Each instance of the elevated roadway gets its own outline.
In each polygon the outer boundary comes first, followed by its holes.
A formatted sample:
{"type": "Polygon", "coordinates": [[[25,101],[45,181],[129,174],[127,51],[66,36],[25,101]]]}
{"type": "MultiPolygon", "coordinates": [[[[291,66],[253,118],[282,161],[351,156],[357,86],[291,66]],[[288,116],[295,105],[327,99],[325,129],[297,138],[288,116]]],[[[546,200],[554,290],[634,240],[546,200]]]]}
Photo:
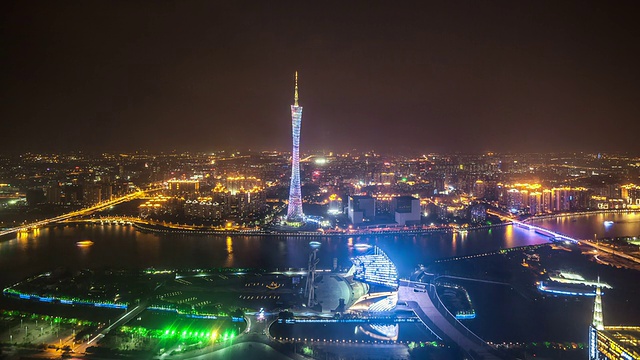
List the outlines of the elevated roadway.
{"type": "Polygon", "coordinates": [[[435,286],[425,283],[415,282],[407,280],[400,280],[398,291],[398,302],[405,302],[414,312],[423,323],[440,337],[447,341],[453,342],[474,359],[501,359],[492,353],[493,348],[455,319],[437,299],[435,304],[431,297],[437,298],[435,291],[435,286]],[[443,309],[450,319],[447,318],[439,308],[443,309]]]}
{"type": "Polygon", "coordinates": [[[135,318],[144,311],[147,307],[148,303],[145,301],[132,308],[128,310],[122,315],[114,321],[111,322],[111,324],[104,328],[95,336],[87,342],[82,344],[77,348],[73,350],[76,352],[81,353],[85,353],[87,348],[91,346],[94,346],[112,330],[119,327],[124,325],[130,321],[135,318]]]}
{"type": "Polygon", "coordinates": [[[152,188],[144,190],[140,190],[115,199],[103,202],[96,205],[92,206],[68,213],[50,218],[11,228],[0,231],[0,237],[16,233],[20,231],[27,231],[30,229],[37,228],[60,222],[71,219],[76,217],[88,215],[97,211],[99,211],[143,196],[149,192],[160,190],[161,186],[157,188],[152,188]]]}

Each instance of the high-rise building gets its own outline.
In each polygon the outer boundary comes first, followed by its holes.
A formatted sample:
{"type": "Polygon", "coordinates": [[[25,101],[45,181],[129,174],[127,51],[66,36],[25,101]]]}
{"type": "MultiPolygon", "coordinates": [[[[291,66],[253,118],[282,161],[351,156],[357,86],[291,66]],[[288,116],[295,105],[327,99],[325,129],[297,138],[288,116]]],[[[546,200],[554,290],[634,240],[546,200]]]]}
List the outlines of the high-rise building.
{"type": "Polygon", "coordinates": [[[525,207],[526,206],[524,202],[523,195],[523,193],[519,190],[515,188],[512,188],[507,191],[507,204],[510,210],[515,211],[519,210],[525,207]]]}
{"type": "Polygon", "coordinates": [[[552,190],[548,189],[544,189],[542,193],[541,208],[541,212],[551,212],[553,209],[553,194],[552,190]]]}
{"type": "Polygon", "coordinates": [[[391,202],[391,208],[394,215],[395,221],[400,225],[419,224],[421,219],[420,200],[412,196],[400,196],[398,197],[394,197],[391,202]]]}
{"type": "Polygon", "coordinates": [[[605,326],[603,319],[603,311],[601,294],[601,289],[599,285],[596,289],[596,295],[593,313],[593,321],[589,328],[589,360],[622,359],[640,359],[640,326],[605,326]]]}
{"type": "Polygon", "coordinates": [[[292,156],[292,171],[287,216],[287,221],[292,222],[304,222],[304,215],[302,207],[302,203],[300,179],[299,148],[301,121],[303,108],[298,103],[298,81],[297,70],[295,76],[294,103],[291,107],[292,127],[292,137],[293,141],[292,156]]]}
{"type": "Polygon", "coordinates": [[[185,194],[189,194],[193,195],[199,193],[200,184],[198,180],[180,180],[172,179],[167,182],[169,192],[173,195],[185,194]]]}
{"type": "Polygon", "coordinates": [[[543,193],[539,192],[531,192],[529,195],[529,211],[531,215],[534,215],[542,213],[543,211],[542,199],[543,193]]]}
{"type": "Polygon", "coordinates": [[[469,207],[469,217],[472,223],[476,224],[479,223],[486,221],[486,208],[484,204],[474,204],[469,207]]]}
{"type": "Polygon", "coordinates": [[[83,203],[87,205],[91,205],[99,203],[102,199],[102,186],[99,184],[90,183],[92,184],[84,184],[82,188],[83,194],[83,203]]]}
{"type": "Polygon", "coordinates": [[[227,177],[225,181],[225,187],[231,194],[235,194],[239,192],[244,191],[251,190],[255,188],[262,188],[262,180],[252,176],[236,176],[234,177],[227,177]]]}
{"type": "Polygon", "coordinates": [[[640,186],[631,184],[621,186],[621,197],[626,201],[627,205],[633,205],[640,206],[640,186]]]}
{"type": "Polygon", "coordinates": [[[355,225],[359,224],[367,220],[372,220],[375,216],[375,200],[373,197],[365,195],[354,195],[349,197],[348,210],[348,215],[351,222],[355,225]]]}
{"type": "Polygon", "coordinates": [[[342,200],[337,194],[333,194],[329,196],[329,206],[328,213],[332,215],[335,215],[343,213],[343,209],[342,200]]]}
{"type": "Polygon", "coordinates": [[[485,196],[485,185],[484,181],[477,179],[479,180],[476,180],[473,186],[473,196],[474,196],[478,198],[484,198],[485,196]]]}

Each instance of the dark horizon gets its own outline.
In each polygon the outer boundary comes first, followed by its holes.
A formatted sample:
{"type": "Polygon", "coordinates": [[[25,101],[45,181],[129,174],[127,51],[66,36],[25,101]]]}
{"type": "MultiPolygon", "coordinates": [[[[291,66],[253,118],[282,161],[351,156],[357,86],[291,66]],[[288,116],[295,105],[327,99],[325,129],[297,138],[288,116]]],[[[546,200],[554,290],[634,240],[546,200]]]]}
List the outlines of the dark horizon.
{"type": "Polygon", "coordinates": [[[331,2],[315,3],[281,2],[148,2],[4,3],[2,7],[0,34],[5,50],[0,60],[3,130],[6,135],[0,149],[5,153],[34,151],[49,152],[77,150],[90,152],[135,151],[211,151],[223,149],[286,150],[291,145],[290,108],[293,101],[293,72],[300,74],[300,104],[303,108],[301,151],[368,149],[396,152],[482,153],[487,151],[520,153],[553,152],[640,152],[640,89],[638,4],[634,2],[478,2],[437,3],[331,2]]]}

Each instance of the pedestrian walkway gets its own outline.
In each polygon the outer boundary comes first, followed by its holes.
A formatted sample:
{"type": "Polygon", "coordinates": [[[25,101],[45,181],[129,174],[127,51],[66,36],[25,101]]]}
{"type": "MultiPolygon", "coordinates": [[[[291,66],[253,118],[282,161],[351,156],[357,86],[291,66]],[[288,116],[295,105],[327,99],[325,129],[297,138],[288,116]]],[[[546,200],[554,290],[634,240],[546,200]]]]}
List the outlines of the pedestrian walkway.
{"type": "Polygon", "coordinates": [[[398,291],[399,301],[407,304],[427,327],[428,327],[439,336],[456,344],[475,359],[500,359],[490,352],[492,348],[481,339],[474,334],[456,320],[453,323],[443,315],[436,304],[432,300],[427,291],[435,291],[435,287],[422,283],[417,283],[401,280],[398,291]],[[457,323],[459,326],[453,325],[457,323]]]}

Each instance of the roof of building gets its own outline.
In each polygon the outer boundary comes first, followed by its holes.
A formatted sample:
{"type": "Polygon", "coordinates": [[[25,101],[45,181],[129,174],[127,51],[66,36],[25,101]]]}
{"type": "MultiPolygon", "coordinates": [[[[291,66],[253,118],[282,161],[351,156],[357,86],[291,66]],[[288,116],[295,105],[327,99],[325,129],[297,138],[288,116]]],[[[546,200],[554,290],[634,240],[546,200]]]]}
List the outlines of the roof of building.
{"type": "Polygon", "coordinates": [[[605,326],[605,333],[609,335],[621,346],[626,350],[630,352],[632,356],[636,357],[640,357],[640,326],[605,326]]]}

